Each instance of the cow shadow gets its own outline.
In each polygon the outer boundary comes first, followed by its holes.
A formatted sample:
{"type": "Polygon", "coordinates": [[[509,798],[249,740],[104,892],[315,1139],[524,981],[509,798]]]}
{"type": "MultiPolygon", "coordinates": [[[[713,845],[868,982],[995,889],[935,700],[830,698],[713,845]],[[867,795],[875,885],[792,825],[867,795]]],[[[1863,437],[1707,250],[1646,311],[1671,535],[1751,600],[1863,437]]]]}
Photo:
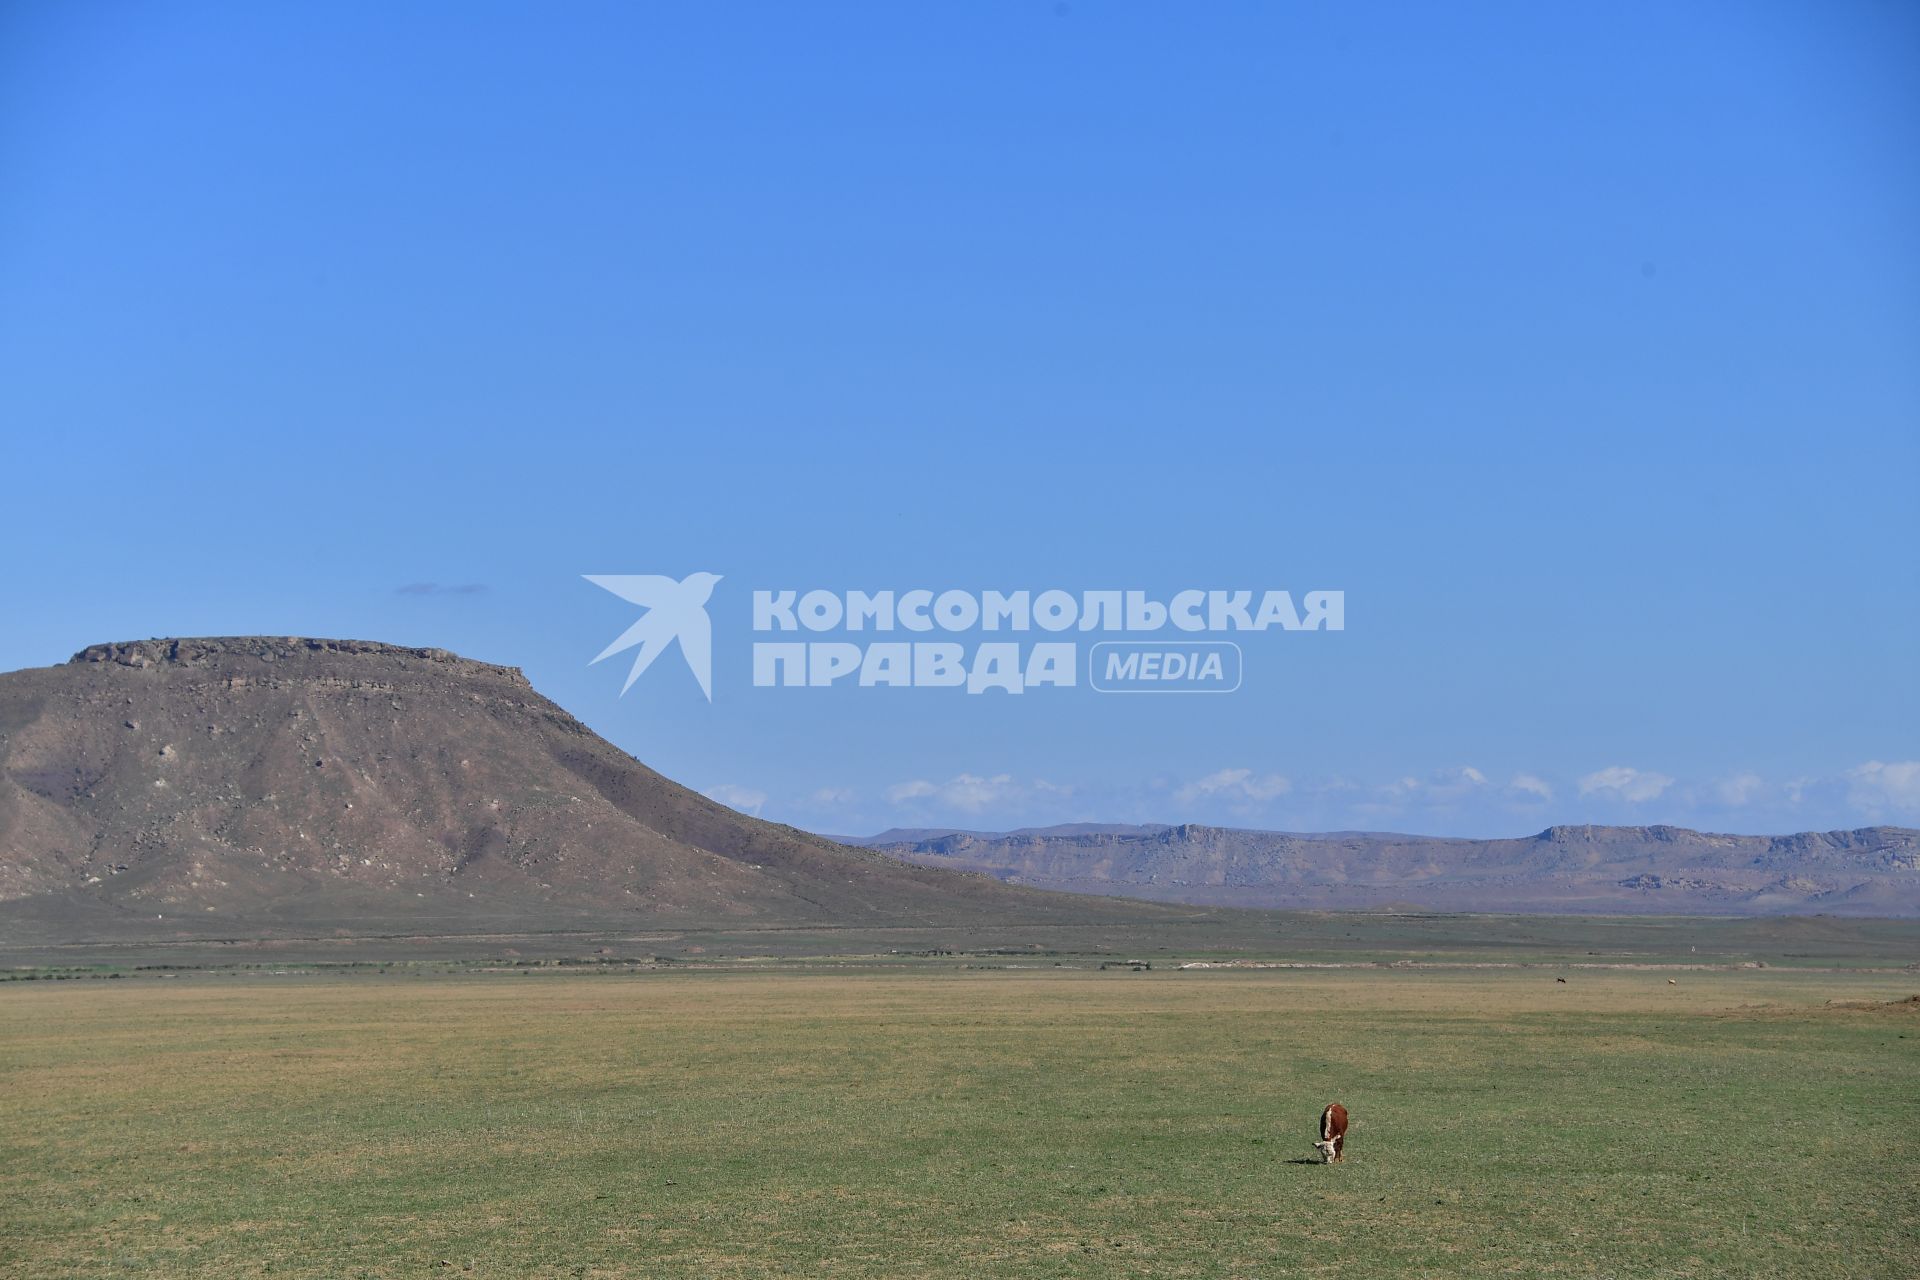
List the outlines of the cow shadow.
{"type": "Polygon", "coordinates": [[[1294,1158],[1283,1162],[1292,1165],[1311,1165],[1316,1166],[1326,1163],[1316,1158],[1294,1158]]]}

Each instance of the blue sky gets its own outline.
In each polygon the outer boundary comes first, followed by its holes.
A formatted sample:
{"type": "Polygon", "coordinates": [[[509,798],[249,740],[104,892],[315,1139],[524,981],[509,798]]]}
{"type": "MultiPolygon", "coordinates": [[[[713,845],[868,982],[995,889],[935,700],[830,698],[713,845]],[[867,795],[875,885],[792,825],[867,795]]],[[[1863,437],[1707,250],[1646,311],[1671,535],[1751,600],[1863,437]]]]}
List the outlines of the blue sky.
{"type": "Polygon", "coordinates": [[[1920,79],[1920,8],[1883,3],[1486,4],[138,5],[78,2],[0,8],[0,420],[8,479],[0,669],[56,663],[87,643],[152,635],[310,633],[434,645],[523,667],[543,691],[658,770],[765,816],[833,832],[1106,819],[1513,835],[1553,822],[1630,821],[1761,831],[1920,821],[1920,79]],[[754,589],[1343,589],[1347,630],[1250,639],[1243,688],[1216,698],[750,687],[749,593],[754,589]],[[713,598],[714,700],[672,654],[620,697],[625,661],[587,662],[638,614],[579,575],[724,573],[713,598]]]}

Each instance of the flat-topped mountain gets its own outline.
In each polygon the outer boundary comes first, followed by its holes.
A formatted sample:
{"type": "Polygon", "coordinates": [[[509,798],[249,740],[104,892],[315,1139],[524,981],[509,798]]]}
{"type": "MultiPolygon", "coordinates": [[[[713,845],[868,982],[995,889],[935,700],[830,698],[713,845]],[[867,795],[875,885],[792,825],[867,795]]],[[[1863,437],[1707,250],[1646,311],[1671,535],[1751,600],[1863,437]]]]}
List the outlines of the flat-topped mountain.
{"type": "Polygon", "coordinates": [[[1774,836],[1719,835],[1675,827],[1554,826],[1527,838],[1476,840],[1358,832],[1303,834],[1187,825],[1089,828],[1083,825],[994,833],[955,831],[887,832],[860,843],[927,865],[985,872],[1017,884],[1190,903],[1273,908],[1373,908],[1391,905],[1454,911],[1761,914],[1808,911],[1865,915],[1920,915],[1920,830],[1892,827],[1774,836]]]}
{"type": "Polygon", "coordinates": [[[1100,903],[1008,887],[989,878],[924,868],[736,813],[652,772],[535,691],[521,672],[435,650],[357,641],[237,636],[94,645],[61,666],[0,674],[0,940],[43,940],[79,934],[158,937],[296,931],[447,933],[483,928],[552,928],[587,922],[644,925],[907,924],[1157,918],[1148,904],[1100,903]]]}

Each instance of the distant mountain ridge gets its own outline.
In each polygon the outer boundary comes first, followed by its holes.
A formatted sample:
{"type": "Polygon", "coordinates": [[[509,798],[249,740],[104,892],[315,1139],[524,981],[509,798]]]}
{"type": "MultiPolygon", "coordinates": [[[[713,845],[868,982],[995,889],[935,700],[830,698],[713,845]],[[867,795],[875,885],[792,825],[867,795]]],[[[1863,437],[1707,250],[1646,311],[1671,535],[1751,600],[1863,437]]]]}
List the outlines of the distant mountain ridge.
{"type": "Polygon", "coordinates": [[[1920,830],[1887,826],[1775,836],[1721,835],[1672,826],[1552,826],[1532,836],[1486,840],[1366,832],[1292,833],[1206,826],[1076,824],[999,833],[952,830],[883,832],[858,843],[922,865],[977,871],[1026,886],[1132,896],[1167,902],[1266,908],[1366,909],[1408,904],[1445,911],[1724,914],[1823,913],[1920,916],[1920,830]]]}

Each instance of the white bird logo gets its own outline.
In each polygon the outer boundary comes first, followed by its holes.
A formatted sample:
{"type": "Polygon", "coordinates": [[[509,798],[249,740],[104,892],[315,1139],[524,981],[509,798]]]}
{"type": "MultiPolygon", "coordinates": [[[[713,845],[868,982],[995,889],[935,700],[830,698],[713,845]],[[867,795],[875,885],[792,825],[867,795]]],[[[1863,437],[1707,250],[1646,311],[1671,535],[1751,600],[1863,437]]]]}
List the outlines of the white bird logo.
{"type": "Polygon", "coordinates": [[[679,641],[683,656],[707,698],[711,702],[711,627],[705,606],[722,575],[696,571],[680,581],[662,575],[583,575],[587,580],[632,603],[643,606],[647,611],[589,664],[599,662],[636,644],[640,646],[621,692],[622,696],[673,640],[679,641]]]}

